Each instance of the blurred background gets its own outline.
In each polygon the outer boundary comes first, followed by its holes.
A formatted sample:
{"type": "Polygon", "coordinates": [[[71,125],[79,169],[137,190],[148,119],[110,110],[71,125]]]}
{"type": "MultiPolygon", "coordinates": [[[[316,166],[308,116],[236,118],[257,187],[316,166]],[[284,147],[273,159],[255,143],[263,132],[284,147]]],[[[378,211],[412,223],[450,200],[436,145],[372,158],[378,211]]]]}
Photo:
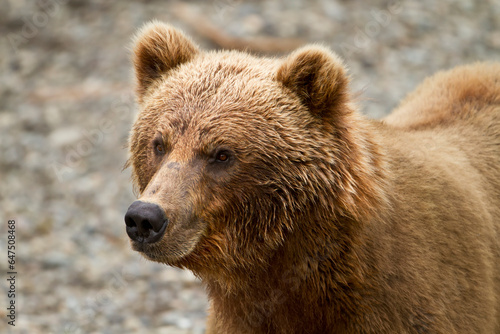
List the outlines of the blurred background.
{"type": "Polygon", "coordinates": [[[203,287],[190,273],[147,261],[130,249],[123,222],[124,213],[135,197],[130,182],[130,170],[121,171],[127,157],[126,143],[129,129],[136,113],[130,57],[130,40],[137,28],[154,18],[169,22],[185,31],[205,49],[238,48],[258,54],[280,55],[305,43],[316,42],[327,45],[344,58],[352,76],[352,90],[357,93],[363,113],[375,118],[383,117],[424,78],[436,71],[469,62],[500,59],[500,2],[496,0],[391,1],[303,0],[248,1],[236,0],[194,1],[14,0],[0,0],[0,271],[2,295],[0,299],[0,333],[204,333],[207,302],[203,287]],[[17,320],[15,328],[7,325],[7,226],[8,219],[16,219],[17,320]]]}

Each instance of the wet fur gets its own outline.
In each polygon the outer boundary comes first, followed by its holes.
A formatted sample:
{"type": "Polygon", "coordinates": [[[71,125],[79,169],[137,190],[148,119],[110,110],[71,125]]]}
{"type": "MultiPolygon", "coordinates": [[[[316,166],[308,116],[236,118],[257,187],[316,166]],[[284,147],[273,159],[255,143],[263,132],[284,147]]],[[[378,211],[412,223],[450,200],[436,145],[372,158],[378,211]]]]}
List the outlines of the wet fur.
{"type": "Polygon", "coordinates": [[[392,114],[382,121],[367,120],[358,112],[348,90],[348,77],[340,59],[322,46],[306,46],[282,59],[257,58],[237,51],[204,52],[180,32],[160,22],[152,22],[139,31],[134,43],[134,62],[137,79],[137,97],[141,110],[131,132],[129,162],[141,199],[158,203],[172,220],[162,241],[141,251],[149,259],[192,270],[206,286],[211,302],[207,333],[500,333],[500,64],[478,63],[443,72],[426,80],[414,93],[410,94],[392,114]],[[211,152],[222,144],[235,149],[237,156],[226,169],[210,162],[211,152]],[[152,154],[155,135],[165,142],[168,154],[159,157],[152,154]]]}

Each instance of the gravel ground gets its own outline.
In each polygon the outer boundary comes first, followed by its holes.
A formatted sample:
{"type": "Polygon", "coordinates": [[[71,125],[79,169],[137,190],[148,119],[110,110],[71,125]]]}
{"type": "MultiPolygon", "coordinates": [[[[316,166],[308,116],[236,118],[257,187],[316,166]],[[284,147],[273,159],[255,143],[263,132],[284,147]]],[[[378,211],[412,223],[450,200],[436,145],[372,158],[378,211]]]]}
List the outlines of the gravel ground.
{"type": "Polygon", "coordinates": [[[363,112],[372,117],[382,117],[424,77],[438,70],[473,61],[500,59],[500,2],[494,0],[472,1],[371,1],[369,5],[361,1],[245,1],[239,0],[191,1],[183,3],[157,0],[130,1],[70,0],[0,0],[0,185],[1,217],[0,234],[2,293],[0,308],[0,333],[203,333],[207,302],[202,286],[190,273],[147,261],[130,249],[124,227],[123,216],[128,206],[135,198],[129,181],[130,170],[121,171],[128,153],[124,147],[135,111],[129,48],[130,39],[136,29],[152,18],[165,20],[183,29],[205,48],[219,48],[227,45],[192,22],[208,23],[218,34],[224,34],[243,45],[251,39],[276,38],[280,41],[320,42],[327,45],[344,57],[351,70],[353,90],[358,93],[363,112]],[[8,289],[5,279],[7,268],[7,223],[8,219],[16,219],[16,327],[7,326],[8,289]]]}

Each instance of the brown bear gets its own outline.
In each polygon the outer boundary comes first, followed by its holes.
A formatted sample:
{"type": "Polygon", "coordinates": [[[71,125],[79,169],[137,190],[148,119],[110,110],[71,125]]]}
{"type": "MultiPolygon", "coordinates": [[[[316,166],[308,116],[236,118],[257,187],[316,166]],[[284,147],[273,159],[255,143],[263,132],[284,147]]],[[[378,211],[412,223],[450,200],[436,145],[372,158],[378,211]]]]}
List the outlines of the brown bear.
{"type": "Polygon", "coordinates": [[[130,206],[124,221],[134,249],[151,260],[190,270],[205,284],[211,303],[206,333],[398,333],[500,333],[500,64],[480,63],[437,74],[426,81],[383,121],[367,120],[357,109],[348,87],[349,79],[342,61],[327,48],[315,45],[305,46],[283,58],[267,58],[234,51],[203,52],[183,33],[163,23],[152,22],[137,33],[133,53],[140,111],[131,132],[129,163],[140,198],[130,206]]]}

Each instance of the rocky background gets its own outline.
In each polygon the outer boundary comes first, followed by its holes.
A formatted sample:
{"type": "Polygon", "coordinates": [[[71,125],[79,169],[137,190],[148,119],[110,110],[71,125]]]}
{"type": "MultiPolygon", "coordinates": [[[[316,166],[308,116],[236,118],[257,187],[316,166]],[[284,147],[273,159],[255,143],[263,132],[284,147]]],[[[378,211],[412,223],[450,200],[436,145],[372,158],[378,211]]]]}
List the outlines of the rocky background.
{"type": "Polygon", "coordinates": [[[307,42],[322,42],[344,57],[351,70],[352,85],[364,113],[371,117],[382,117],[425,77],[435,71],[478,60],[500,60],[500,2],[496,0],[390,1],[305,0],[257,1],[227,0],[181,2],[152,0],[135,1],[71,0],[0,0],[0,278],[0,333],[203,333],[207,302],[202,286],[190,273],[147,261],[129,248],[123,220],[127,207],[135,198],[129,181],[130,170],[121,171],[127,157],[126,143],[128,132],[136,112],[129,50],[131,37],[142,24],[154,18],[167,21],[184,30],[206,49],[245,48],[260,54],[280,54],[307,42]],[[10,218],[16,220],[16,327],[7,326],[7,222],[10,218]]]}

